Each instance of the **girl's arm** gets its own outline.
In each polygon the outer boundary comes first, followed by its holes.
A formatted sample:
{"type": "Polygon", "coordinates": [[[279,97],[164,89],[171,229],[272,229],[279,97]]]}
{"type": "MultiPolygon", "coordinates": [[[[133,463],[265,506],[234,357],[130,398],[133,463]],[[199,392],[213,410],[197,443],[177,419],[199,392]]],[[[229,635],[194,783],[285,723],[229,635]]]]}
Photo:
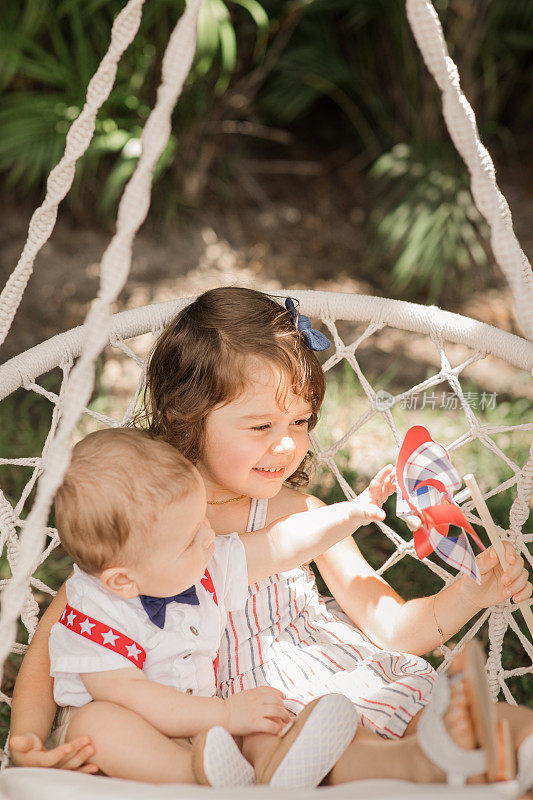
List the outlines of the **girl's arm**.
{"type": "Polygon", "coordinates": [[[532,589],[523,560],[514,550],[509,543],[505,542],[506,556],[509,566],[504,573],[499,567],[498,560],[492,547],[477,556],[482,583],[478,585],[464,574],[434,596],[417,598],[406,602],[367,563],[352,538],[341,542],[316,559],[318,569],[339,604],[356,625],[362,629],[370,639],[381,647],[421,655],[430,651],[452,636],[477,613],[485,607],[499,603],[510,595],[515,603],[530,597],[532,589]]]}
{"type": "Polygon", "coordinates": [[[53,698],[53,680],[50,676],[50,665],[48,647],[48,639],[52,625],[59,620],[66,603],[66,592],[63,584],[41,618],[18,673],[13,694],[10,737],[10,751],[13,762],[20,766],[33,766],[56,767],[95,771],[84,764],[94,751],[87,736],[49,751],[45,751],[44,744],[52,725],[56,710],[56,705],[53,698]]]}
{"type": "Polygon", "coordinates": [[[347,540],[340,543],[316,559],[317,567],[336,600],[353,622],[375,643],[384,648],[421,655],[440,645],[441,639],[434,617],[434,604],[439,626],[448,638],[456,632],[480,609],[462,597],[460,580],[443,589],[437,596],[424,597],[405,602],[391,586],[370,567],[353,540],[347,540]]]}

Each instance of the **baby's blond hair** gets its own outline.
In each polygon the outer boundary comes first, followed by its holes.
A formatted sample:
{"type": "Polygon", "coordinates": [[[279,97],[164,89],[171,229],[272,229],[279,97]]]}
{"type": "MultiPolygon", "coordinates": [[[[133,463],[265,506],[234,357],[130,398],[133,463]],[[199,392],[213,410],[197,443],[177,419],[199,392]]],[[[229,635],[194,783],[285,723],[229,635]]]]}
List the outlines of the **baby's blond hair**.
{"type": "Polygon", "coordinates": [[[55,503],[57,525],[61,541],[65,549],[80,568],[91,574],[100,574],[103,570],[112,566],[134,565],[142,555],[151,540],[150,531],[159,510],[170,503],[187,495],[198,486],[198,474],[192,464],[173,447],[145,431],[122,428],[100,430],[90,434],[74,446],[71,462],[62,484],[57,491],[55,503]]]}

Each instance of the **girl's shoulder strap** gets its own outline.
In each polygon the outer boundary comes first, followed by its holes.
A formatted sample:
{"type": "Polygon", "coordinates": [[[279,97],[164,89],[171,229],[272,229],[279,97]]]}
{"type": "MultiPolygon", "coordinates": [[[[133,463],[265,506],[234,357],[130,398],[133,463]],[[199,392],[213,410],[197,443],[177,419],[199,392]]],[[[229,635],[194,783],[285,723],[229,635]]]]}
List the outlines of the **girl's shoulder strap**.
{"type": "Polygon", "coordinates": [[[250,508],[250,510],[247,527],[247,531],[253,531],[264,527],[266,523],[267,512],[268,508],[268,499],[263,498],[257,499],[252,498],[250,508]]]}

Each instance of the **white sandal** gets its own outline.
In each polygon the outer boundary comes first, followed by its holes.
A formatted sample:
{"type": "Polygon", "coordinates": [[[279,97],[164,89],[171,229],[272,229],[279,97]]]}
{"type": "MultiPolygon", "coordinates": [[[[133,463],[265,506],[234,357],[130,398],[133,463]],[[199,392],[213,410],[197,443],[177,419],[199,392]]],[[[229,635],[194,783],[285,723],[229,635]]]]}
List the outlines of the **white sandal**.
{"type": "Polygon", "coordinates": [[[250,763],[244,758],[233,737],[226,729],[219,726],[215,726],[207,731],[199,734],[193,739],[192,760],[192,767],[195,778],[199,784],[220,788],[251,785],[255,783],[255,772],[250,763]]]}
{"type": "Polygon", "coordinates": [[[533,734],[530,734],[521,744],[518,750],[518,773],[517,777],[519,796],[533,788],[533,734]]]}
{"type": "MultiPolygon", "coordinates": [[[[419,746],[429,760],[446,773],[448,783],[454,786],[463,785],[468,777],[486,775],[488,783],[514,779],[515,763],[508,727],[502,721],[498,722],[487,682],[482,649],[478,642],[472,640],[458,657],[463,660],[461,671],[450,676],[438,676],[430,703],[423,711],[416,733],[419,746]],[[446,728],[443,717],[448,708],[450,697],[450,685],[457,680],[464,680],[468,694],[474,730],[481,747],[471,750],[466,750],[458,746],[451,738],[446,728]]],[[[533,750],[533,736],[530,749],[533,750]]]]}

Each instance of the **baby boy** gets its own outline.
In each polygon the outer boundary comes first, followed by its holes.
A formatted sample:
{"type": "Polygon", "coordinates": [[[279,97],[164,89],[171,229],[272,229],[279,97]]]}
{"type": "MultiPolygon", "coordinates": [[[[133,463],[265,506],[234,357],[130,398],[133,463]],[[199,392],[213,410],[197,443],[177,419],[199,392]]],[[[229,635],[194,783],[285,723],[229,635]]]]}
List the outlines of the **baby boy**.
{"type": "Polygon", "coordinates": [[[75,562],[73,576],[66,582],[67,605],[61,619],[51,630],[49,648],[55,700],[61,708],[53,744],[89,734],[95,748],[94,763],[107,775],[152,782],[197,782],[220,786],[260,782],[287,788],[316,786],[342,754],[356,731],[357,717],[353,706],[344,696],[332,694],[318,699],[293,720],[283,705],[283,694],[272,687],[259,687],[222,699],[216,696],[219,645],[229,612],[245,606],[248,584],[306,562],[352,533],[357,526],[385,518],[378,505],[350,501],[298,514],[255,532],[215,536],[207,520],[205,489],[197,469],[172,446],[136,429],[108,429],[91,434],[74,447],[71,464],[56,497],[56,517],[62,543],[75,562]],[[271,734],[273,744],[257,769],[245,760],[233,737],[257,733],[271,734]],[[322,735],[327,721],[329,736],[322,735]]]}

